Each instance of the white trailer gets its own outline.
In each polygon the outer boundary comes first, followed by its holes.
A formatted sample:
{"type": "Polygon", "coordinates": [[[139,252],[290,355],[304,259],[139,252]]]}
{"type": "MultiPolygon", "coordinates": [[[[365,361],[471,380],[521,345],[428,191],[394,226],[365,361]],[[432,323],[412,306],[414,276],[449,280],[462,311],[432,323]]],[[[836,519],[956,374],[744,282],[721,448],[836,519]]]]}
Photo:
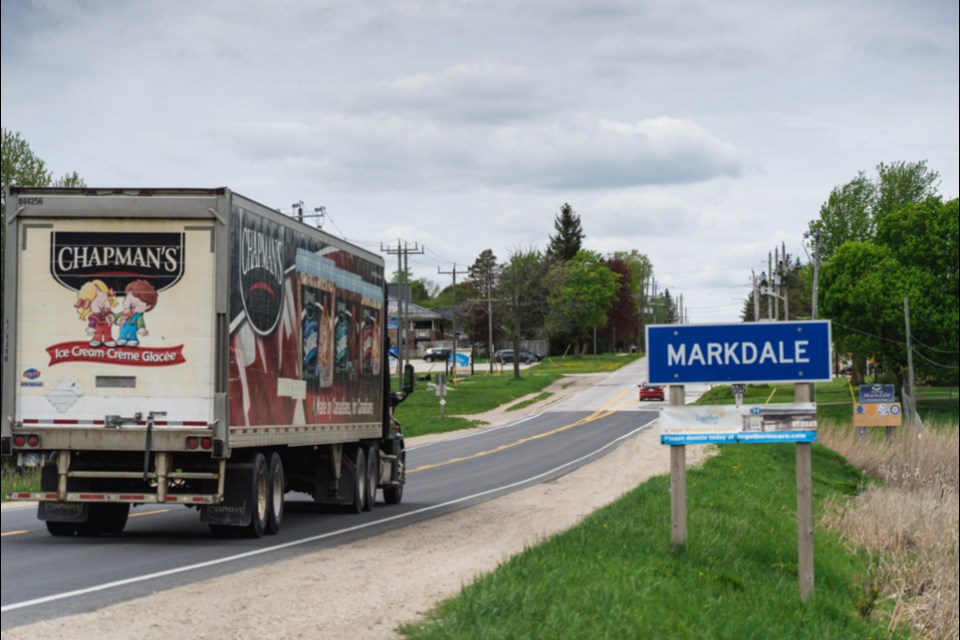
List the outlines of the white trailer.
{"type": "MultiPolygon", "coordinates": [[[[307,492],[316,501],[355,511],[373,508],[379,487],[387,504],[400,503],[405,479],[403,437],[391,411],[405,392],[391,393],[386,340],[384,266],[382,258],[225,189],[80,189],[11,187],[6,196],[1,454],[16,456],[18,465],[42,467],[40,492],[13,492],[8,499],[39,501],[38,515],[53,535],[120,533],[133,503],[179,504],[195,507],[214,533],[241,533],[256,537],[279,530],[287,491],[307,492]]],[[[407,373],[404,392],[412,391],[412,373],[407,373]]]]}

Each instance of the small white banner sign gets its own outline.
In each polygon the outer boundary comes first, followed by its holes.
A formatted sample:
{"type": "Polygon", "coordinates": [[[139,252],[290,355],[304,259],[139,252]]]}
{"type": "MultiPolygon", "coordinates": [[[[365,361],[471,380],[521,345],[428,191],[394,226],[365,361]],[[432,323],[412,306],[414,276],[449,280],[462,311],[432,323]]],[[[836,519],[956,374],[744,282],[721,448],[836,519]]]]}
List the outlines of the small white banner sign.
{"type": "Polygon", "coordinates": [[[700,444],[795,442],[814,442],[816,438],[817,421],[815,403],[760,405],[691,405],[662,407],[660,413],[661,443],[667,445],[700,444]]]}

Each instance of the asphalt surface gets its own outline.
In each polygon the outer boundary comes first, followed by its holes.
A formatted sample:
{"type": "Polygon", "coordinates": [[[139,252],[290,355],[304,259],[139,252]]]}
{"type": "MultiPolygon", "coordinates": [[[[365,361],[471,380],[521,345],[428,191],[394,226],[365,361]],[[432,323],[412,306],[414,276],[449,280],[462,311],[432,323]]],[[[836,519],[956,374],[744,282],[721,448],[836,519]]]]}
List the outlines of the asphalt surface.
{"type": "Polygon", "coordinates": [[[36,506],[2,510],[2,572],[0,584],[0,608],[3,630],[45,619],[85,612],[159,591],[355,541],[468,507],[535,484],[548,481],[602,457],[623,440],[651,426],[661,403],[637,403],[636,384],[643,376],[642,363],[636,363],[608,376],[598,376],[594,385],[541,414],[501,427],[475,432],[407,449],[408,479],[401,505],[377,504],[373,511],[355,515],[326,513],[306,497],[290,493],[281,533],[257,540],[213,538],[192,508],[144,506],[134,509],[122,535],[93,538],[54,538],[47,533],[44,524],[36,519],[36,506]]]}

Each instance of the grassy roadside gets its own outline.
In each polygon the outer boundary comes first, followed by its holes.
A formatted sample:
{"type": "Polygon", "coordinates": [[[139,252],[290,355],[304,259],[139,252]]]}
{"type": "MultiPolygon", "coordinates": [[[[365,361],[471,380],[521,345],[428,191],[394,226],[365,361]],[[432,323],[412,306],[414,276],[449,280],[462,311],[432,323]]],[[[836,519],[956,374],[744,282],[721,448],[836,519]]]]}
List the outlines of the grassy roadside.
{"type": "MultiPolygon", "coordinates": [[[[401,629],[408,638],[660,638],[744,637],[811,638],[912,637],[956,638],[957,630],[957,419],[921,438],[901,430],[902,441],[891,442],[878,431],[861,439],[849,425],[849,391],[843,381],[817,387],[817,400],[831,413],[837,405],[845,419],[824,430],[824,440],[851,457],[851,465],[838,452],[819,444],[813,447],[816,585],[814,598],[806,604],[799,601],[796,560],[795,446],[789,445],[727,446],[701,468],[687,470],[688,547],[676,555],[670,548],[669,477],[655,477],[570,530],[520,554],[441,605],[421,623],[401,629]]],[[[793,385],[762,385],[748,389],[745,402],[792,401],[793,385]]],[[[700,401],[706,405],[734,401],[728,387],[717,387],[700,401]]]]}
{"type": "MultiPolygon", "coordinates": [[[[788,638],[862,638],[886,636],[886,622],[874,616],[886,604],[864,596],[871,586],[864,582],[867,558],[847,553],[839,534],[819,527],[815,535],[817,572],[815,597],[808,604],[800,603],[797,584],[794,449],[791,445],[727,446],[701,468],[687,471],[689,544],[683,553],[671,553],[669,478],[662,476],[648,481],[613,504],[592,514],[580,525],[516,556],[492,573],[464,588],[459,596],[440,605],[422,624],[405,627],[401,631],[411,638],[788,638]]],[[[854,496],[861,484],[861,474],[824,446],[814,446],[814,505],[819,513],[827,496],[854,496]]],[[[907,637],[897,631],[891,637],[907,637]]]]}

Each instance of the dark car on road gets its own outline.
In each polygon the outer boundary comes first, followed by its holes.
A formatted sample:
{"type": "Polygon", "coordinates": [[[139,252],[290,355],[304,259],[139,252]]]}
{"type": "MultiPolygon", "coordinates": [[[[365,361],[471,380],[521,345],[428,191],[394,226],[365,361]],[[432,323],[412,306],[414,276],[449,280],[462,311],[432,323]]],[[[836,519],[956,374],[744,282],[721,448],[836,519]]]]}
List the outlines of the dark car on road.
{"type": "MultiPolygon", "coordinates": [[[[504,349],[495,352],[493,358],[494,363],[503,364],[514,362],[515,357],[513,349],[504,349]]],[[[520,352],[519,361],[524,364],[532,364],[542,360],[542,355],[523,349],[520,352]]]]}
{"type": "Polygon", "coordinates": [[[448,348],[428,348],[423,357],[426,362],[445,362],[449,360],[452,350],[448,348]]]}

